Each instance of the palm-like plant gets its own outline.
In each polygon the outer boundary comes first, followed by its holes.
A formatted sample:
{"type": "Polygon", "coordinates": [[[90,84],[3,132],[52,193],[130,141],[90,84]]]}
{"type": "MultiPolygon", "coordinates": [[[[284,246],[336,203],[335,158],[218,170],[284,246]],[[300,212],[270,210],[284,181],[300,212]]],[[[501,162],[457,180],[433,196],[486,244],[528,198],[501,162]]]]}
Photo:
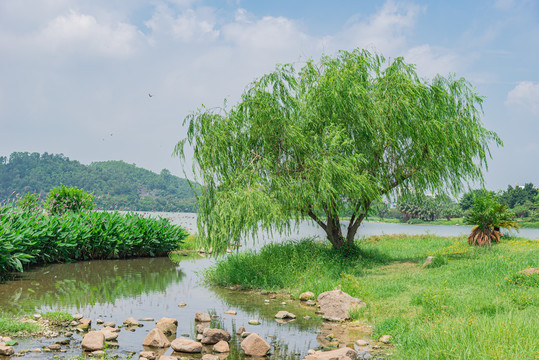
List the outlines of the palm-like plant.
{"type": "Polygon", "coordinates": [[[465,224],[474,225],[471,233],[468,238],[469,245],[477,245],[479,246],[490,245],[492,241],[499,242],[501,235],[500,228],[513,229],[518,229],[521,225],[514,220],[514,213],[508,209],[507,205],[498,202],[496,197],[489,192],[484,195],[476,195],[472,206],[464,220],[465,224]]]}

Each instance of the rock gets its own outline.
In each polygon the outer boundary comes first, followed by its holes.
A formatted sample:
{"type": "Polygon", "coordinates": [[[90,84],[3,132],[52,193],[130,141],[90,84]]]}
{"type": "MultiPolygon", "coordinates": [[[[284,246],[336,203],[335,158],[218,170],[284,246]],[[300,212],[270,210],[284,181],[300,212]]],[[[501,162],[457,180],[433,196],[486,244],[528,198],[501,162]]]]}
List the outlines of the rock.
{"type": "Polygon", "coordinates": [[[109,327],[114,328],[116,327],[116,323],[112,322],[104,322],[103,326],[105,327],[109,327]]]}
{"type": "Polygon", "coordinates": [[[151,351],[144,351],[139,353],[140,358],[144,358],[149,360],[153,360],[157,359],[157,355],[155,352],[151,351]]]}
{"type": "Polygon", "coordinates": [[[101,331],[108,331],[117,333],[121,331],[121,329],[112,327],[107,327],[109,326],[102,328],[101,331]]]}
{"type": "Polygon", "coordinates": [[[56,341],[56,344],[63,345],[69,345],[71,341],[71,339],[64,339],[62,340],[56,341]]]}
{"type": "Polygon", "coordinates": [[[307,300],[305,304],[308,306],[315,306],[316,304],[316,302],[312,300],[307,300]]]}
{"type": "Polygon", "coordinates": [[[518,272],[521,273],[531,275],[539,275],[539,268],[529,268],[525,269],[518,272]]]}
{"type": "Polygon", "coordinates": [[[213,348],[214,351],[220,353],[225,353],[230,351],[229,343],[227,341],[221,340],[214,345],[213,348]]]}
{"type": "Polygon", "coordinates": [[[13,346],[4,345],[6,344],[4,343],[0,343],[0,355],[6,356],[10,356],[14,354],[14,350],[13,346]]]}
{"type": "Polygon", "coordinates": [[[123,322],[124,325],[129,327],[130,326],[139,326],[140,324],[135,318],[131,317],[127,319],[123,322]]]}
{"type": "Polygon", "coordinates": [[[304,319],[308,320],[312,318],[308,315],[307,315],[303,317],[305,318],[304,319]]]}
{"type": "Polygon", "coordinates": [[[78,325],[77,324],[76,328],[82,331],[86,331],[89,330],[90,326],[90,324],[86,323],[82,323],[78,325]]]}
{"type": "Polygon", "coordinates": [[[145,317],[141,318],[137,321],[143,321],[150,322],[155,320],[154,318],[148,317],[145,317]]]}
{"type": "Polygon", "coordinates": [[[427,256],[427,257],[425,261],[422,266],[423,267],[425,267],[431,264],[434,259],[434,256],[427,256]]]}
{"type": "Polygon", "coordinates": [[[196,339],[197,341],[201,341],[203,339],[203,335],[199,333],[198,335],[197,333],[196,339]]]}
{"type": "Polygon", "coordinates": [[[96,321],[97,322],[95,323],[99,325],[104,323],[104,320],[100,319],[97,319],[96,321]]]}
{"type": "Polygon", "coordinates": [[[56,343],[57,344],[53,344],[47,347],[49,348],[49,349],[53,351],[57,351],[61,349],[61,345],[56,343]]]}
{"type": "Polygon", "coordinates": [[[162,348],[168,347],[170,346],[170,342],[159,328],[153,328],[146,337],[143,342],[143,346],[146,346],[162,348]]]}
{"type": "Polygon", "coordinates": [[[358,356],[357,352],[350,348],[344,347],[339,349],[328,351],[322,352],[324,351],[316,351],[312,354],[306,356],[305,360],[357,360],[358,356]]]}
{"type": "Polygon", "coordinates": [[[270,349],[270,345],[262,338],[256,333],[252,333],[244,339],[241,343],[241,348],[245,353],[246,355],[251,356],[265,356],[270,349]]]}
{"type": "Polygon", "coordinates": [[[231,337],[230,333],[222,329],[206,328],[203,332],[203,338],[201,341],[202,344],[210,345],[215,344],[222,340],[226,341],[226,342],[230,341],[231,337]]]}
{"type": "Polygon", "coordinates": [[[322,293],[318,297],[318,302],[322,316],[325,320],[336,321],[342,321],[350,318],[349,309],[354,306],[357,307],[361,307],[366,306],[364,302],[347,294],[340,290],[335,290],[322,293]]]}
{"type": "Polygon", "coordinates": [[[67,337],[69,337],[73,336],[73,332],[66,332],[64,335],[67,337]]]}
{"type": "Polygon", "coordinates": [[[209,314],[201,312],[196,312],[195,317],[195,321],[200,322],[210,322],[211,320],[211,318],[209,314]]]}
{"type": "Polygon", "coordinates": [[[95,351],[91,353],[90,352],[90,356],[95,357],[99,357],[104,358],[105,353],[106,355],[105,351],[104,351],[98,350],[100,351],[95,351]]]}
{"type": "Polygon", "coordinates": [[[220,360],[220,358],[218,356],[210,354],[206,354],[202,356],[201,360],[220,360]]]}
{"type": "Polygon", "coordinates": [[[244,338],[248,337],[251,333],[246,331],[244,332],[240,335],[242,338],[244,338]]]}
{"type": "Polygon", "coordinates": [[[110,330],[108,329],[114,329],[112,328],[105,328],[98,331],[102,332],[105,337],[106,342],[107,341],[111,341],[117,339],[118,335],[118,333],[110,330]]]}
{"type": "Polygon", "coordinates": [[[42,318],[43,317],[39,314],[34,314],[33,317],[34,320],[38,320],[42,318]]]}
{"type": "Polygon", "coordinates": [[[202,351],[202,344],[196,341],[184,337],[180,337],[172,341],[171,346],[172,347],[174,351],[180,352],[191,353],[201,353],[202,351]]]}
{"type": "Polygon", "coordinates": [[[79,320],[83,318],[83,315],[79,313],[74,314],[72,315],[73,319],[78,321],[79,320]]]}
{"type": "Polygon", "coordinates": [[[163,318],[156,322],[156,327],[162,330],[164,334],[176,334],[178,322],[177,319],[171,318],[163,318]]]}
{"type": "Polygon", "coordinates": [[[89,324],[87,325],[91,326],[91,321],[92,323],[91,319],[87,318],[81,318],[80,320],[79,318],[79,323],[82,324],[89,324]]]}
{"type": "Polygon", "coordinates": [[[173,356],[167,355],[162,355],[157,359],[160,360],[178,360],[178,358],[173,356]]]}
{"type": "Polygon", "coordinates": [[[284,311],[279,311],[274,317],[277,319],[295,319],[296,317],[295,315],[289,312],[282,310],[284,311]]]}
{"type": "Polygon", "coordinates": [[[391,341],[392,336],[390,335],[384,335],[378,340],[381,342],[385,344],[389,344],[391,341]]]}
{"type": "Polygon", "coordinates": [[[0,342],[8,343],[9,342],[13,341],[11,337],[1,337],[0,335],[0,342]]]}
{"type": "Polygon", "coordinates": [[[368,341],[361,339],[359,340],[358,341],[357,339],[356,344],[361,347],[366,346],[369,344],[368,341]]]}
{"type": "Polygon", "coordinates": [[[232,310],[227,310],[229,311],[225,311],[224,314],[231,315],[236,315],[237,313],[236,311],[232,310]]]}
{"type": "Polygon", "coordinates": [[[379,349],[382,347],[380,345],[375,345],[371,348],[378,350],[376,349],[379,349]]]}
{"type": "Polygon", "coordinates": [[[200,334],[202,334],[204,330],[205,329],[209,327],[210,323],[206,322],[202,323],[200,323],[195,325],[197,333],[200,334]]]}
{"type": "Polygon", "coordinates": [[[237,328],[236,334],[239,335],[241,335],[244,331],[245,333],[245,327],[241,326],[238,330],[237,328]]]}
{"type": "Polygon", "coordinates": [[[188,305],[184,302],[180,302],[178,305],[178,307],[185,307],[188,305]]]}
{"type": "Polygon", "coordinates": [[[103,350],[105,343],[105,337],[103,333],[99,331],[91,331],[84,336],[81,346],[86,351],[92,351],[103,350]]]}
{"type": "Polygon", "coordinates": [[[250,320],[249,319],[248,324],[253,325],[260,325],[260,321],[256,320],[250,320]]]}
{"type": "Polygon", "coordinates": [[[311,300],[315,298],[315,294],[312,292],[308,291],[301,294],[300,293],[299,300],[302,301],[306,301],[311,300]]]}

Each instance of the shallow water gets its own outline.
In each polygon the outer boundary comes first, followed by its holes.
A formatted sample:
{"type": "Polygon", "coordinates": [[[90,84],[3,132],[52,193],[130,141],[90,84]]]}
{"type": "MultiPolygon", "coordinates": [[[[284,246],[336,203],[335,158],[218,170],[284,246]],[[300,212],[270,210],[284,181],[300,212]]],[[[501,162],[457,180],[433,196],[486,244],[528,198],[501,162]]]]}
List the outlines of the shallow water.
{"type": "MultiPolygon", "coordinates": [[[[200,272],[215,261],[194,254],[185,257],[177,264],[166,258],[145,258],[122,260],[87,261],[68,264],[56,264],[27,271],[14,280],[0,284],[0,311],[22,310],[39,312],[56,311],[66,311],[70,313],[80,313],[93,320],[92,327],[97,329],[96,320],[112,321],[119,325],[128,317],[140,318],[149,317],[158,320],[165,316],[178,319],[178,335],[187,334],[192,338],[196,336],[194,318],[195,312],[202,311],[217,315],[216,325],[231,332],[243,325],[250,332],[256,332],[268,341],[279,344],[289,357],[305,356],[308,349],[327,344],[323,333],[334,332],[340,329],[329,329],[314,312],[314,308],[283,298],[271,299],[270,295],[249,294],[225,289],[212,289],[202,283],[200,272]],[[296,314],[297,320],[280,324],[273,318],[274,314],[283,309],[296,314]],[[250,319],[258,319],[262,324],[257,326],[247,324],[250,319]],[[225,315],[224,312],[231,309],[238,311],[236,316],[225,315]],[[179,302],[186,302],[186,307],[178,307],[179,302]],[[264,299],[270,299],[270,303],[266,305],[264,299]]],[[[447,236],[466,235],[471,227],[459,226],[435,226],[370,223],[365,223],[360,227],[359,236],[399,233],[414,234],[430,233],[447,236]]],[[[258,237],[256,244],[246,243],[242,249],[252,249],[267,243],[313,236],[323,236],[323,231],[308,222],[304,222],[291,235],[267,234],[258,237]]],[[[137,328],[134,332],[122,330],[118,338],[119,348],[111,351],[120,354],[130,351],[139,352],[144,350],[141,345],[145,336],[154,326],[154,322],[144,322],[144,327],[137,328]]],[[[160,214],[194,232],[196,225],[195,214],[160,214]]],[[[34,349],[52,344],[60,338],[22,339],[16,349],[34,349]]],[[[68,352],[57,354],[63,357],[80,354],[80,335],[74,335],[73,345],[64,348],[68,352]]],[[[523,229],[519,235],[539,239],[539,229],[523,229]]],[[[29,353],[23,358],[53,358],[53,353],[29,353]]],[[[274,357],[284,358],[284,354],[279,354],[274,346],[274,357]]],[[[354,334],[352,341],[365,334],[354,334]]],[[[173,351],[168,349],[166,355],[173,351]]]]}

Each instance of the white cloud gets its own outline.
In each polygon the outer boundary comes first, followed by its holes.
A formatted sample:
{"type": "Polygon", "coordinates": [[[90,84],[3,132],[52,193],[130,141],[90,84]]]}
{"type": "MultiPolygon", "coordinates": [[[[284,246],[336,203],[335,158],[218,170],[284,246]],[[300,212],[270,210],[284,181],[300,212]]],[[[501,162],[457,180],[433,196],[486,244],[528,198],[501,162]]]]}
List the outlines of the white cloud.
{"type": "Polygon", "coordinates": [[[185,9],[178,14],[172,9],[166,6],[159,6],[156,12],[146,24],[152,31],[152,38],[162,40],[171,37],[176,40],[185,43],[203,41],[211,41],[216,39],[219,35],[219,30],[216,29],[215,18],[212,8],[189,9],[185,9]]]}
{"type": "Polygon", "coordinates": [[[522,81],[509,92],[506,99],[505,104],[510,107],[513,107],[520,110],[531,113],[533,115],[539,115],[539,83],[534,83],[530,81],[522,81]]]}
{"type": "Polygon", "coordinates": [[[111,25],[98,22],[94,16],[82,14],[72,11],[67,15],[62,15],[58,16],[49,22],[46,27],[40,31],[36,39],[38,44],[50,50],[72,53],[76,53],[93,54],[111,56],[124,56],[128,55],[132,52],[137,36],[137,31],[134,26],[121,22],[111,25]]]}
{"type": "MultiPolygon", "coordinates": [[[[442,48],[433,47],[427,44],[414,47],[408,50],[404,53],[404,58],[407,63],[412,63],[417,65],[417,71],[420,75],[431,79],[438,74],[446,76],[450,73],[459,73],[465,66],[465,62],[462,56],[455,52],[442,48]]],[[[467,63],[472,59],[467,56],[467,63]]]]}

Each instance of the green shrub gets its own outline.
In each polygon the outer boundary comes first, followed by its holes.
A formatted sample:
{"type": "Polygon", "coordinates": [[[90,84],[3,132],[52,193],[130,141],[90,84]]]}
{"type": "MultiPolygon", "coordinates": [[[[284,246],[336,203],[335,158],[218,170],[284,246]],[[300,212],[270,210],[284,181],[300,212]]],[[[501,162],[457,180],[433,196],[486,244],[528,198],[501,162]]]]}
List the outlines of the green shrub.
{"type": "Polygon", "coordinates": [[[16,201],[17,206],[19,206],[22,210],[27,211],[35,211],[39,209],[40,197],[40,196],[34,193],[26,193],[23,197],[16,201]]]}
{"type": "Polygon", "coordinates": [[[61,186],[51,189],[47,197],[44,205],[50,214],[61,215],[71,212],[79,212],[85,210],[90,210],[94,208],[95,204],[94,205],[93,195],[83,190],[76,187],[67,187],[62,184],[61,186]]]}

